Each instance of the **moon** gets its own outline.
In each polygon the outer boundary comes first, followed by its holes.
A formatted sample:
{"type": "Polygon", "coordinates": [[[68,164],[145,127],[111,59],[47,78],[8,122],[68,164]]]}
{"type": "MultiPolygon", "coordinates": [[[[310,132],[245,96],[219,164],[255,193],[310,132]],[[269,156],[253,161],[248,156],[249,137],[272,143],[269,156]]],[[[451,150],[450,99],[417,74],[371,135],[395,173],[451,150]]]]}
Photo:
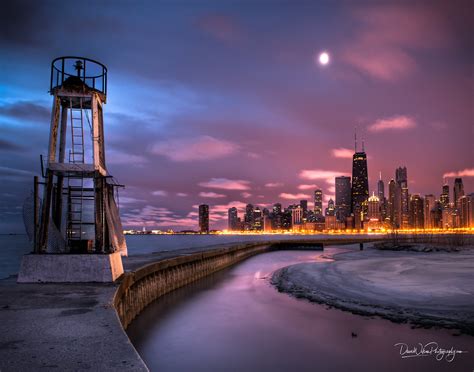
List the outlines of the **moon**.
{"type": "Polygon", "coordinates": [[[327,52],[323,52],[319,54],[319,63],[322,65],[327,65],[329,62],[330,58],[328,53],[327,52]]]}

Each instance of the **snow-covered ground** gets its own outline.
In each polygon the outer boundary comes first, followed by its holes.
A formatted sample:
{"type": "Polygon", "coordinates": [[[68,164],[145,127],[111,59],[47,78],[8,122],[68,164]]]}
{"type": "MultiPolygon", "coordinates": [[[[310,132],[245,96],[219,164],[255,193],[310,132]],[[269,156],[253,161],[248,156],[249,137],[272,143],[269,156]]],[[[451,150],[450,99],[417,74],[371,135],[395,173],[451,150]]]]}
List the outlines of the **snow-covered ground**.
{"type": "Polygon", "coordinates": [[[462,252],[450,253],[433,252],[427,253],[383,251],[372,249],[339,254],[334,256],[334,261],[307,263],[298,264],[280,269],[273,274],[272,283],[281,291],[319,303],[323,303],[364,315],[378,315],[394,321],[403,322],[407,321],[420,325],[434,325],[461,329],[466,333],[474,334],[474,248],[464,248],[462,252]]]}

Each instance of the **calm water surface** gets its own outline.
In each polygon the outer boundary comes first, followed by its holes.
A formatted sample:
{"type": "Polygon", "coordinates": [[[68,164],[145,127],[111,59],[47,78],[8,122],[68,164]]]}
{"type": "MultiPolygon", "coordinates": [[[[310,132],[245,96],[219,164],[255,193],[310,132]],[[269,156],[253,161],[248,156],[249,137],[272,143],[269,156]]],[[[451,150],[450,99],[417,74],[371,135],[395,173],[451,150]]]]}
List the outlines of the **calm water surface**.
{"type": "Polygon", "coordinates": [[[326,248],[325,252],[284,251],[261,254],[171,293],[151,305],[129,326],[127,333],[140,354],[152,371],[386,371],[472,371],[474,367],[474,336],[454,336],[455,331],[430,329],[412,329],[407,325],[396,324],[379,318],[364,317],[300,300],[278,292],[269,283],[269,278],[274,270],[293,263],[320,260],[321,256],[341,252],[344,248],[326,248]],[[470,353],[457,355],[453,362],[437,361],[433,356],[405,359],[401,359],[398,348],[394,347],[395,343],[402,342],[413,345],[435,341],[442,347],[466,350],[470,353]],[[352,332],[356,333],[358,337],[352,337],[352,332]]]}
{"type": "MultiPolygon", "coordinates": [[[[126,235],[129,256],[164,251],[171,251],[183,249],[209,247],[211,250],[215,245],[231,243],[252,241],[273,240],[281,239],[282,235],[274,235],[269,236],[261,235],[126,235]]],[[[31,245],[26,235],[0,235],[0,279],[18,273],[22,255],[31,252],[31,245]]],[[[295,235],[283,235],[285,239],[304,239],[308,237],[295,235]]]]}

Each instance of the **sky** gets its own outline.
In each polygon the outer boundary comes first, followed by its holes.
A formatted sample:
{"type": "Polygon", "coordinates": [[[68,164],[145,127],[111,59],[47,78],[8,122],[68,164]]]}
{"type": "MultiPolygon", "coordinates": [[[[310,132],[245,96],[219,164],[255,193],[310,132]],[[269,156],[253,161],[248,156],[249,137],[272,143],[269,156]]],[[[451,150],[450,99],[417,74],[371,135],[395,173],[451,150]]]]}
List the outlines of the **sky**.
{"type": "Polygon", "coordinates": [[[474,79],[473,68],[474,2],[468,0],[438,1],[189,1],[9,1],[2,5],[0,28],[0,233],[23,232],[22,203],[31,192],[33,176],[40,173],[39,155],[47,152],[52,99],[48,92],[51,60],[62,55],[79,55],[97,60],[108,66],[108,95],[104,113],[107,169],[125,188],[120,193],[120,211],[125,228],[174,229],[197,229],[197,206],[202,203],[210,204],[211,228],[226,228],[228,207],[236,206],[240,213],[248,202],[265,208],[279,201],[285,206],[311,197],[315,188],[322,188],[326,203],[334,195],[334,176],[350,175],[355,126],[368,154],[369,190],[375,190],[380,171],[386,185],[399,165],[408,167],[409,193],[440,194],[444,176],[451,186],[455,176],[462,176],[466,193],[474,192],[474,79]],[[331,61],[323,67],[317,58],[325,50],[331,61]]]}

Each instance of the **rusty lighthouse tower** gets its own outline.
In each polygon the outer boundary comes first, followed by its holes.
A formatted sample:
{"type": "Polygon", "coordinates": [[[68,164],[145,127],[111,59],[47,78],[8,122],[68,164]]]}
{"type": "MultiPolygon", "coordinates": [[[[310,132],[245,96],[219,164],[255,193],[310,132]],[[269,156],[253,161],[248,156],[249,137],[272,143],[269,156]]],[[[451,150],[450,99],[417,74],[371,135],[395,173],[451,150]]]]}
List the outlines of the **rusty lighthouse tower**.
{"type": "MultiPolygon", "coordinates": [[[[52,260],[76,260],[78,265],[99,261],[98,267],[108,260],[116,263],[120,260],[119,270],[123,272],[120,255],[126,255],[127,249],[115,197],[118,185],[107,171],[104,141],[104,124],[103,109],[107,99],[107,68],[99,62],[84,57],[60,57],[52,61],[51,68],[50,93],[53,97],[52,113],[50,127],[48,151],[45,161],[42,165],[44,177],[42,199],[35,207],[34,238],[34,254],[25,256],[22,263],[22,270],[29,260],[39,260],[48,266],[52,260]],[[80,263],[81,257],[86,257],[84,263],[80,263]]],[[[69,268],[69,270],[95,270],[90,267],[69,268]]],[[[111,270],[118,269],[113,264],[111,270]]],[[[114,281],[117,273],[112,275],[114,281]]]]}

